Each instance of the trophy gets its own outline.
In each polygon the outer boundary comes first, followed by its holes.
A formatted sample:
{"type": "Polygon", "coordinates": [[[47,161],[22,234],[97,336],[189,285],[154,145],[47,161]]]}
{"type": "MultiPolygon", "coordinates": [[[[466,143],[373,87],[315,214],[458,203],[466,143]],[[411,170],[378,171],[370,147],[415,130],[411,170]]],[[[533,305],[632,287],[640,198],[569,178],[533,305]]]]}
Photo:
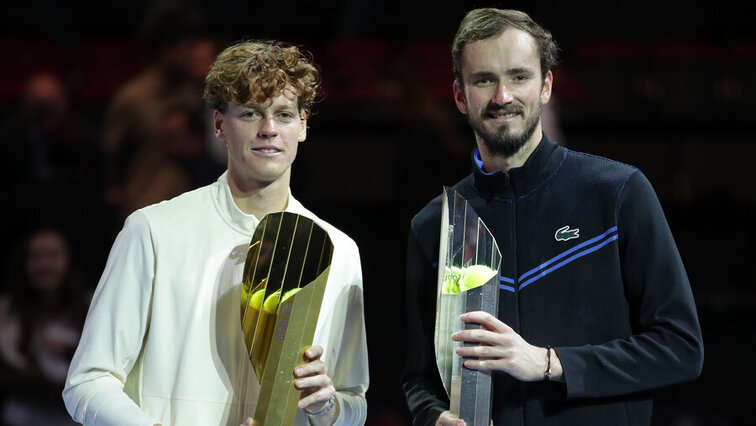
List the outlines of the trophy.
{"type": "MultiPolygon", "coordinates": [[[[438,272],[437,303],[434,341],[437,366],[450,402],[450,412],[462,419],[470,426],[489,426],[491,417],[491,395],[492,391],[491,372],[471,370],[463,366],[463,358],[454,352],[462,343],[451,340],[451,335],[459,330],[480,328],[480,324],[464,323],[458,317],[465,312],[484,311],[496,316],[498,308],[500,252],[494,238],[478,215],[463,197],[449,188],[444,187],[442,210],[438,272]]],[[[471,347],[474,343],[463,343],[471,347]]]]}
{"type": "Polygon", "coordinates": [[[332,259],[333,245],[326,231],[306,217],[288,212],[279,212],[266,215],[256,229],[248,249],[244,267],[241,294],[241,324],[249,357],[256,376],[261,385],[253,420],[256,425],[290,425],[294,423],[300,392],[293,385],[293,371],[297,365],[304,363],[304,351],[310,347],[313,339],[332,259]]]}

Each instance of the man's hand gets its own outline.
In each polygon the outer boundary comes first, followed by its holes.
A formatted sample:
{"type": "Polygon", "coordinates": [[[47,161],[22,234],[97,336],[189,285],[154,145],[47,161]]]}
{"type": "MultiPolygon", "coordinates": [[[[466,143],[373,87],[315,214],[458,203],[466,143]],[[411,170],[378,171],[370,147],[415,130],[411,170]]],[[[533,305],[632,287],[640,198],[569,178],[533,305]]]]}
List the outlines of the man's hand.
{"type": "Polygon", "coordinates": [[[457,417],[452,415],[450,411],[444,411],[439,417],[436,422],[434,426],[465,426],[465,422],[457,417]]]}
{"type": "MultiPolygon", "coordinates": [[[[474,346],[464,346],[457,349],[456,353],[464,357],[472,357],[480,359],[469,359],[464,361],[465,367],[476,370],[498,370],[509,374],[520,381],[534,381],[543,380],[547,365],[546,348],[538,347],[529,344],[510,327],[493,316],[485,312],[478,311],[463,314],[459,318],[464,322],[479,323],[482,328],[473,330],[464,330],[453,334],[451,339],[458,341],[480,343],[474,346]]],[[[552,378],[557,379],[561,378],[561,365],[553,350],[551,358],[552,378]]]]}
{"type": "MultiPolygon", "coordinates": [[[[293,385],[302,391],[300,397],[298,404],[298,408],[310,413],[316,413],[321,411],[326,408],[331,397],[335,395],[335,390],[332,380],[328,375],[327,366],[320,359],[323,353],[323,347],[315,345],[305,351],[304,355],[306,363],[295,368],[294,373],[295,380],[293,385]]],[[[242,426],[254,426],[252,418],[248,418],[242,426]]],[[[337,404],[329,413],[337,413],[337,404]]]]}
{"type": "Polygon", "coordinates": [[[319,412],[326,408],[331,397],[335,395],[335,390],[332,380],[328,375],[327,367],[324,362],[319,359],[323,353],[323,347],[315,345],[306,350],[304,355],[307,363],[299,366],[294,371],[294,375],[295,379],[294,386],[302,391],[298,407],[306,412],[313,413],[319,412]]]}

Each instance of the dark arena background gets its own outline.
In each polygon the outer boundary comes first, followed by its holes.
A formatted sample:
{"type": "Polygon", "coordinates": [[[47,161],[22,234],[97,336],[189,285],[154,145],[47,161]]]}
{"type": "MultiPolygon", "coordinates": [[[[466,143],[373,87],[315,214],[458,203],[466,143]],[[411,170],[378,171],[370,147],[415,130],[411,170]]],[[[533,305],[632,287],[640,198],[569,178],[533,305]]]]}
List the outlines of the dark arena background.
{"type": "MultiPolygon", "coordinates": [[[[87,294],[94,289],[113,240],[127,213],[148,200],[134,198],[148,191],[156,201],[214,180],[224,169],[222,145],[207,128],[210,115],[199,106],[201,79],[219,48],[242,38],[280,39],[305,48],[322,69],[323,96],[310,120],[307,142],[301,146],[292,177],[292,192],[309,208],[356,239],[362,255],[371,379],[368,400],[368,426],[411,424],[399,382],[407,342],[403,326],[405,242],[410,218],[429,200],[470,171],[469,154],[474,145],[472,132],[452,102],[450,44],[462,15],[472,7],[492,6],[523,9],[553,33],[563,52],[554,74],[554,94],[543,116],[548,135],[569,148],[605,156],[638,166],[649,178],[658,193],[690,277],[703,331],[706,360],[699,380],[656,391],[654,425],[682,426],[753,424],[749,388],[756,307],[756,184],[753,176],[756,147],[752,129],[756,119],[756,15],[751,1],[663,2],[527,2],[358,0],[326,1],[42,1],[5,2],[0,8],[0,122],[3,272],[0,292],[7,292],[18,275],[23,238],[40,226],[55,227],[69,239],[70,264],[87,294]],[[166,111],[151,129],[166,155],[141,162],[141,169],[126,160],[134,152],[109,146],[109,134],[133,118],[112,108],[113,97],[136,75],[159,66],[174,67],[176,86],[191,87],[189,99],[166,111]],[[49,137],[57,146],[23,143],[35,130],[49,137]],[[129,174],[129,185],[113,187],[129,174]]],[[[0,402],[6,404],[23,384],[0,376],[0,402]]],[[[138,128],[124,138],[140,139],[138,128]]],[[[9,375],[9,367],[3,363],[0,374],[9,375]]]]}

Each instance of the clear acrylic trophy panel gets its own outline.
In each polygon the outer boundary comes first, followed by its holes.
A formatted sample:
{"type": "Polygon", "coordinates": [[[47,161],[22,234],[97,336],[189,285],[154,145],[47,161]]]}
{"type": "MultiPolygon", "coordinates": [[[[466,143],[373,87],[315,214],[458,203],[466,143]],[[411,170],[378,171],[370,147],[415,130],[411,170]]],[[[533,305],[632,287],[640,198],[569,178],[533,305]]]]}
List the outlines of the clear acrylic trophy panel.
{"type": "Polygon", "coordinates": [[[436,324],[434,340],[437,366],[450,402],[450,411],[471,426],[488,426],[490,422],[491,392],[491,372],[480,372],[463,367],[463,358],[454,352],[462,343],[451,340],[451,334],[464,329],[480,328],[478,324],[464,324],[458,317],[465,312],[484,311],[496,315],[498,307],[500,252],[493,236],[474,210],[463,197],[451,189],[444,187],[442,209],[437,296],[436,324]]]}

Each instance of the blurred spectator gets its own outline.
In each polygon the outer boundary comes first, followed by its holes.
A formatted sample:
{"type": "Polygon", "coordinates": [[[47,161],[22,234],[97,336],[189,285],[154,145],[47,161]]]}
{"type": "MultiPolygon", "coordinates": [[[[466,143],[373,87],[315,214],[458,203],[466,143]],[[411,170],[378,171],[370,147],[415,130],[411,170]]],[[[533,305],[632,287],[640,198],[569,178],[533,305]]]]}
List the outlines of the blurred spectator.
{"type": "MultiPolygon", "coordinates": [[[[141,158],[130,166],[128,176],[124,181],[118,192],[111,190],[110,196],[120,199],[111,198],[118,207],[118,218],[123,219],[136,209],[172,198],[188,190],[202,186],[215,181],[225,171],[225,164],[221,165],[208,155],[205,143],[205,131],[202,120],[204,111],[185,107],[166,108],[156,128],[158,144],[154,152],[141,158]]],[[[218,145],[223,146],[220,141],[214,140],[218,145]]]]}
{"type": "MultiPolygon", "coordinates": [[[[179,109],[204,111],[200,96],[203,79],[216,53],[216,42],[203,35],[199,27],[186,15],[175,12],[167,12],[155,19],[146,43],[151,50],[151,65],[124,85],[115,95],[106,112],[102,135],[102,146],[105,153],[108,172],[106,199],[118,212],[121,219],[142,205],[142,201],[133,201],[133,188],[144,188],[145,173],[155,172],[154,166],[165,163],[166,154],[160,139],[169,124],[163,123],[166,119],[171,120],[171,113],[179,109]]],[[[177,167],[170,171],[161,172],[169,185],[145,196],[145,201],[154,202],[171,197],[187,190],[193,171],[177,167]]],[[[191,116],[201,125],[209,126],[206,116],[199,114],[191,116]]],[[[204,141],[208,132],[204,131],[199,133],[204,141]]],[[[193,145],[194,141],[186,141],[187,146],[193,145]]]]}
{"type": "Polygon", "coordinates": [[[74,264],[68,242],[60,230],[49,227],[42,227],[31,232],[13,257],[8,269],[9,290],[0,296],[0,396],[0,423],[6,426],[40,424],[73,424],[66,412],[60,395],[71,358],[78,342],[89,299],[82,285],[82,279],[74,264]]]}
{"type": "MultiPolygon", "coordinates": [[[[400,54],[387,63],[381,72],[379,85],[380,89],[379,94],[380,99],[392,114],[396,114],[396,127],[405,140],[403,159],[409,163],[402,167],[405,174],[405,181],[412,182],[411,189],[403,194],[407,212],[413,212],[420,208],[422,197],[430,198],[441,193],[443,184],[449,185],[470,173],[469,159],[473,148],[474,140],[463,133],[464,123],[453,110],[434,93],[422,75],[416,71],[416,66],[410,58],[400,54]]],[[[449,92],[451,97],[451,81],[449,81],[449,92]]]]}
{"type": "Polygon", "coordinates": [[[168,111],[167,110],[159,127],[160,146],[162,156],[179,164],[186,170],[191,186],[196,188],[214,182],[225,171],[227,163],[224,144],[212,132],[208,137],[206,116],[207,110],[179,107],[168,111]],[[217,156],[213,147],[223,150],[223,156],[217,156]]]}
{"type": "Polygon", "coordinates": [[[1,144],[3,168],[1,172],[5,182],[29,184],[63,183],[70,184],[79,184],[92,178],[96,169],[97,153],[93,148],[93,132],[86,122],[72,112],[67,87],[59,76],[45,71],[41,71],[31,75],[26,84],[17,109],[18,113],[3,123],[1,144]]]}
{"type": "MultiPolygon", "coordinates": [[[[86,222],[89,227],[82,226],[83,231],[77,235],[77,242],[89,246],[96,245],[100,236],[91,231],[93,222],[104,219],[98,208],[101,199],[100,172],[101,156],[95,141],[93,126],[87,119],[72,107],[67,83],[57,75],[40,70],[29,77],[18,102],[13,108],[17,112],[0,124],[0,175],[6,186],[1,196],[5,210],[0,231],[9,242],[22,238],[20,233],[27,225],[53,217],[57,218],[59,223],[77,224],[82,222],[81,212],[87,212],[86,222]]],[[[7,244],[0,249],[0,258],[5,259],[9,254],[9,248],[7,244]]],[[[100,268],[103,261],[92,255],[92,262],[98,262],[100,268]]]]}

